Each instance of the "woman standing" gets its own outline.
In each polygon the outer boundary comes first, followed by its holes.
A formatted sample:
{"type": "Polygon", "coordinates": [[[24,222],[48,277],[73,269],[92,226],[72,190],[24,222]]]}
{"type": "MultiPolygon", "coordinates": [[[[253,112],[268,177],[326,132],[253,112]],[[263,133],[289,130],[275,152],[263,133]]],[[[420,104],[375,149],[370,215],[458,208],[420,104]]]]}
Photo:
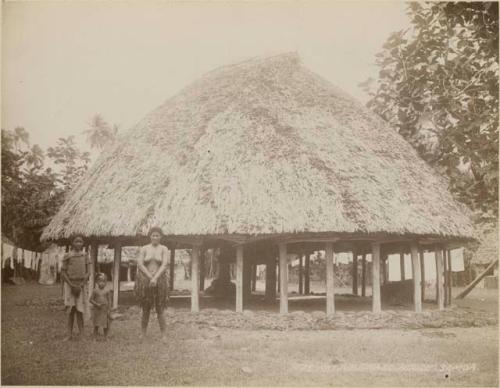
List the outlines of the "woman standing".
{"type": "Polygon", "coordinates": [[[162,337],[164,337],[166,326],[165,319],[163,314],[168,296],[168,284],[166,271],[168,262],[168,251],[166,247],[160,244],[161,239],[163,235],[162,230],[158,227],[152,227],[149,232],[151,243],[142,247],[137,261],[138,267],[135,285],[136,295],[142,308],[142,320],[141,325],[143,337],[146,333],[149,321],[151,308],[155,306],[162,337]]]}
{"type": "Polygon", "coordinates": [[[90,273],[89,269],[90,263],[88,256],[83,250],[84,242],[82,236],[77,235],[73,238],[71,250],[65,254],[62,261],[61,274],[63,281],[63,295],[65,307],[69,308],[68,329],[68,336],[66,340],[72,339],[72,333],[74,322],[76,317],[77,324],[80,336],[83,334],[84,322],[84,316],[88,316],[89,312],[88,303],[88,281],[90,273]]]}

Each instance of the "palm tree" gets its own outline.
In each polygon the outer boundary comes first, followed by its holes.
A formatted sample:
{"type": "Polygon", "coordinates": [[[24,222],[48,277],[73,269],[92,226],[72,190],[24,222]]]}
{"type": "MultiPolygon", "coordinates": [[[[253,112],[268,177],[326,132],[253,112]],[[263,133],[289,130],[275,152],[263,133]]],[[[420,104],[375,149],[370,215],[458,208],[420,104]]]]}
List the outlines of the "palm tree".
{"type": "Polygon", "coordinates": [[[37,169],[41,168],[43,166],[44,158],[44,153],[42,149],[38,145],[34,145],[31,149],[27,154],[26,157],[26,161],[32,168],[37,169]]]}
{"type": "Polygon", "coordinates": [[[91,147],[92,148],[102,149],[108,145],[114,142],[118,131],[118,127],[116,124],[111,127],[104,119],[100,114],[95,114],[89,122],[89,128],[83,132],[87,135],[87,140],[91,147]]]}
{"type": "Polygon", "coordinates": [[[29,133],[22,127],[16,127],[14,130],[14,137],[13,135],[15,150],[16,148],[16,152],[19,152],[19,142],[21,142],[25,144],[25,145],[29,145],[29,133]]]}

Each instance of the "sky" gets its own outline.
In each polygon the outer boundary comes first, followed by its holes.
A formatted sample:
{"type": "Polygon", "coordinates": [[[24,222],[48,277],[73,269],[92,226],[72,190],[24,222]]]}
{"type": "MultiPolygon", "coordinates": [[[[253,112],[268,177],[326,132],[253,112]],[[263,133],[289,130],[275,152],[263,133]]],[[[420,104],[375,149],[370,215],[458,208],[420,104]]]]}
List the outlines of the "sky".
{"type": "Polygon", "coordinates": [[[336,1],[280,2],[110,2],[48,2],[8,2],[3,4],[2,51],[2,128],[11,129],[22,125],[30,134],[31,142],[45,148],[54,144],[58,138],[73,135],[81,146],[85,145],[84,132],[92,115],[99,113],[111,124],[118,124],[121,131],[127,130],[148,113],[191,82],[212,69],[253,57],[296,51],[301,56],[303,64],[365,103],[368,98],[358,84],[370,77],[376,78],[375,56],[391,32],[406,28],[409,24],[404,3],[399,1],[341,2],[336,1]]]}

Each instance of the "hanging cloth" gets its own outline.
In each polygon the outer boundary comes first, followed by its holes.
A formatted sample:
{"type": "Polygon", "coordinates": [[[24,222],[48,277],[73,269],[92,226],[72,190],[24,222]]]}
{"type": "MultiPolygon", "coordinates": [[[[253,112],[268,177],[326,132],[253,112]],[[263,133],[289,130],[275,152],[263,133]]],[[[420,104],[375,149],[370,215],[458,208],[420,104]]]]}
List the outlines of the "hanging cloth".
{"type": "Polygon", "coordinates": [[[461,249],[457,249],[453,250],[450,251],[451,261],[451,271],[454,272],[460,272],[465,271],[464,258],[464,251],[462,247],[461,249]]]}
{"type": "Polygon", "coordinates": [[[19,263],[23,263],[23,250],[21,248],[17,248],[16,262],[19,263]]]}
{"type": "Polygon", "coordinates": [[[2,268],[4,268],[7,261],[9,258],[10,268],[14,270],[14,253],[15,247],[7,243],[2,243],[2,268]]]}
{"type": "Polygon", "coordinates": [[[27,250],[23,250],[23,262],[24,268],[29,269],[31,266],[31,251],[27,250]]]}
{"type": "Polygon", "coordinates": [[[39,264],[40,268],[40,274],[39,283],[46,285],[51,285],[55,283],[56,279],[56,261],[51,261],[51,257],[49,253],[43,252],[45,253],[40,254],[40,260],[39,264]]]}

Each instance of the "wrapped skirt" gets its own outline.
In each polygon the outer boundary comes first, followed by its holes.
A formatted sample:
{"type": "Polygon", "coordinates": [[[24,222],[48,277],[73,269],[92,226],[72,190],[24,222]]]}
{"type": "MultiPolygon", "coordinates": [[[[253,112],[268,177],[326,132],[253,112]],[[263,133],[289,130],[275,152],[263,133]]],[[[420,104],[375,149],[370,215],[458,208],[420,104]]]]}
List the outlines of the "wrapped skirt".
{"type": "Polygon", "coordinates": [[[167,270],[158,278],[156,286],[151,287],[149,278],[138,269],[135,284],[135,295],[139,304],[141,305],[148,305],[158,307],[165,307],[168,297],[168,283],[167,270]]]}

